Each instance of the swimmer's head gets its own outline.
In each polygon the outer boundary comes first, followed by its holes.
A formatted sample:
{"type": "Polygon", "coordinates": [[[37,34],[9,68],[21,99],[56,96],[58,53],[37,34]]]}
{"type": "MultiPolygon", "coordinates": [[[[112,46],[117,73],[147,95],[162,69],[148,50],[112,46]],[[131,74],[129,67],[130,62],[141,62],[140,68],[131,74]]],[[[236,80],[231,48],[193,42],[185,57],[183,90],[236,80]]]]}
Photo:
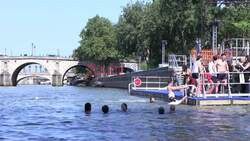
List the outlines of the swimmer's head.
{"type": "Polygon", "coordinates": [[[103,105],[105,106],[102,106],[102,110],[104,114],[107,114],[109,111],[109,107],[107,105],[103,105]]]}
{"type": "Polygon", "coordinates": [[[170,107],[170,112],[175,112],[175,107],[176,106],[172,105],[170,107]]]}
{"type": "Polygon", "coordinates": [[[159,107],[158,111],[159,115],[160,113],[161,115],[165,113],[165,111],[163,107],[159,107]]]}
{"type": "Polygon", "coordinates": [[[121,109],[123,112],[127,112],[128,108],[126,103],[122,103],[121,108],[121,109]]]}
{"type": "Polygon", "coordinates": [[[85,113],[90,113],[91,111],[91,104],[90,103],[86,103],[84,107],[85,111],[85,113]]]}

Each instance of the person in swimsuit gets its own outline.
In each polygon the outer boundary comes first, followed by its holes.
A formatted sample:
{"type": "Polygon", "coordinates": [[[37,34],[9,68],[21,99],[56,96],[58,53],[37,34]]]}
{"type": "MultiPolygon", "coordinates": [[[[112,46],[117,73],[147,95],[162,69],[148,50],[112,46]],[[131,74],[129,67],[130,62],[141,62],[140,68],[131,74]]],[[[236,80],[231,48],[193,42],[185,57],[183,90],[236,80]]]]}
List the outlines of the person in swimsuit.
{"type": "Polygon", "coordinates": [[[218,74],[217,77],[220,81],[221,80],[227,79],[227,74],[229,71],[228,65],[226,60],[226,56],[227,55],[223,54],[222,53],[221,58],[218,59],[215,64],[218,74]]]}
{"type": "Polygon", "coordinates": [[[216,63],[215,64],[217,71],[218,75],[217,73],[217,82],[216,93],[218,93],[219,89],[220,82],[222,82],[225,86],[228,78],[228,75],[227,75],[229,71],[228,65],[226,60],[226,56],[223,52],[223,54],[221,54],[221,58],[217,59],[216,63]]]}
{"type": "Polygon", "coordinates": [[[186,89],[190,87],[187,85],[173,86],[173,82],[170,82],[168,86],[167,85],[168,94],[168,98],[169,102],[173,102],[177,100],[176,99],[174,91],[181,90],[182,89],[186,89]]]}

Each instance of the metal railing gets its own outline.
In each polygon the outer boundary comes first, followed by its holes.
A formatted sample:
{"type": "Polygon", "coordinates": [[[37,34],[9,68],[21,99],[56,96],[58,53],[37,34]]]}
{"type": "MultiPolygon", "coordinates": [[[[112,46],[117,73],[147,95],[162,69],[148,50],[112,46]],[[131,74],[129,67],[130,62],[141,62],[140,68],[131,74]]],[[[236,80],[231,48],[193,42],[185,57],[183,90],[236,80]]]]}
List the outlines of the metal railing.
{"type": "MultiPolygon", "coordinates": [[[[212,74],[206,73],[202,73],[200,74],[198,79],[197,80],[197,86],[193,86],[196,88],[195,97],[199,97],[203,98],[214,97],[218,98],[219,97],[226,97],[231,98],[236,96],[239,97],[246,96],[250,96],[250,82],[248,79],[247,82],[240,82],[240,75],[249,74],[250,77],[250,72],[228,72],[226,82],[223,83],[222,81],[212,82],[210,77],[209,79],[208,76],[212,74]],[[236,86],[241,86],[243,85],[249,87],[249,92],[247,93],[243,93],[233,92],[232,89],[236,86]],[[216,93],[215,90],[219,88],[220,87],[222,92],[220,92],[216,93]],[[238,79],[236,80],[232,80],[236,78],[238,79]],[[211,87],[213,87],[213,90],[211,90],[211,87]]],[[[136,77],[132,77],[131,82],[128,87],[129,93],[131,93],[131,90],[161,90],[166,89],[169,81],[174,79],[173,77],[166,77],[146,76],[134,76],[136,77]],[[138,86],[134,81],[135,78],[139,78],[141,80],[141,84],[138,86]]],[[[183,77],[177,75],[175,79],[176,79],[178,83],[178,81],[182,81],[183,77]]]]}
{"type": "Polygon", "coordinates": [[[225,40],[225,38],[222,43],[221,52],[222,52],[227,48],[231,49],[232,53],[232,56],[237,58],[237,57],[249,55],[250,51],[250,38],[232,38],[230,39],[225,40]],[[227,46],[226,48],[226,44],[228,44],[227,46]]]}
{"type": "Polygon", "coordinates": [[[172,54],[168,55],[168,63],[170,67],[182,67],[183,65],[187,65],[187,56],[185,55],[179,55],[172,54]]]}
{"type": "Polygon", "coordinates": [[[171,77],[166,77],[150,76],[133,76],[131,79],[131,83],[129,83],[128,88],[130,94],[132,88],[132,90],[159,90],[166,89],[167,85],[169,81],[169,80],[173,80],[173,78],[171,77]],[[140,84],[136,84],[135,81],[135,79],[138,79],[140,82],[140,84]]]}
{"type": "Polygon", "coordinates": [[[213,82],[207,77],[208,73],[204,73],[199,75],[200,76],[198,80],[198,85],[196,88],[196,96],[199,97],[207,98],[208,97],[227,97],[231,98],[235,96],[239,97],[240,96],[250,96],[250,82],[248,79],[247,81],[243,80],[241,80],[246,82],[240,82],[241,76],[245,79],[244,75],[248,73],[250,77],[250,72],[229,72],[225,74],[227,75],[227,77],[226,82],[222,80],[221,81],[213,82]],[[232,91],[235,86],[242,86],[249,87],[247,93],[238,92],[234,92],[232,91]],[[220,88],[222,92],[218,92],[218,89],[220,88]],[[236,77],[237,81],[235,79],[236,77]],[[213,89],[211,88],[212,86],[213,88],[213,89]],[[225,91],[226,89],[226,93],[225,91]]]}

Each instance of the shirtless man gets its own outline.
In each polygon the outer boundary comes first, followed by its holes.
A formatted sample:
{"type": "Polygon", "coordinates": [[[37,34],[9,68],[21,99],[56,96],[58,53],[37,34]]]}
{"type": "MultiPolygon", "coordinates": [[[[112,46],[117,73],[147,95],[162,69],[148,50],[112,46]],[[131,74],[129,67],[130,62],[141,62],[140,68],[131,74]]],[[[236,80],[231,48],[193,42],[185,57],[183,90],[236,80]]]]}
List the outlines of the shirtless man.
{"type": "Polygon", "coordinates": [[[219,80],[223,80],[227,79],[227,74],[229,70],[226,58],[226,55],[224,54],[222,54],[220,59],[217,60],[215,64],[218,74],[217,77],[219,80]]]}
{"type": "Polygon", "coordinates": [[[218,79],[217,83],[218,83],[216,88],[216,92],[218,92],[219,83],[222,81],[225,83],[223,84],[226,84],[227,78],[227,73],[229,72],[229,68],[227,63],[226,56],[227,55],[223,54],[222,53],[221,58],[217,59],[216,63],[215,64],[217,71],[218,75],[217,73],[217,79],[218,79]]]}

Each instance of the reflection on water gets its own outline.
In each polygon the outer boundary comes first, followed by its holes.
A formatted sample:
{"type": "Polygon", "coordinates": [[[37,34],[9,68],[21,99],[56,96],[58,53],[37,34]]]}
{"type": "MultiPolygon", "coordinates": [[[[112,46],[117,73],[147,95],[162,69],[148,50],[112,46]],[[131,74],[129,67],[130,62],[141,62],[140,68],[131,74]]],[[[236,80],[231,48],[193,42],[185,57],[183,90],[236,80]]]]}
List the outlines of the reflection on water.
{"type": "Polygon", "coordinates": [[[203,141],[214,140],[243,140],[241,141],[249,140],[250,134],[250,110],[249,106],[217,107],[202,107],[178,106],[176,113],[167,113],[164,115],[157,115],[159,105],[163,106],[167,109],[169,108],[166,103],[158,101],[157,103],[149,104],[148,99],[131,96],[129,96],[126,90],[98,88],[64,87],[36,86],[21,86],[17,87],[0,87],[0,140],[67,140],[121,140],[141,140],[145,141],[160,140],[176,140],[180,141],[193,140],[203,141]],[[83,114],[83,104],[91,101],[93,110],[90,115],[83,114]],[[106,115],[102,115],[100,107],[105,104],[110,105],[110,113],[106,115]],[[127,102],[129,110],[127,114],[120,111],[120,103],[127,102]]]}

